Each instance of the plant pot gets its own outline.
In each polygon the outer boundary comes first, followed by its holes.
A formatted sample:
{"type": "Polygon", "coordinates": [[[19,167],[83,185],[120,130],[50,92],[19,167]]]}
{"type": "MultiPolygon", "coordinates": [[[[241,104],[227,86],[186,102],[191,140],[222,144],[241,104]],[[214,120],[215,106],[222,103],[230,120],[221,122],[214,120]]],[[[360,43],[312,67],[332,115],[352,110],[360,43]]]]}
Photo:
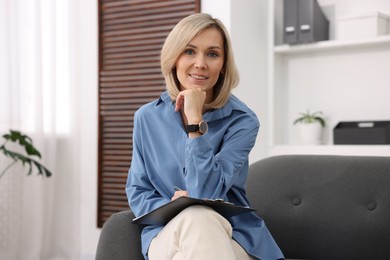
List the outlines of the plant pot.
{"type": "Polygon", "coordinates": [[[319,122],[315,122],[311,123],[303,123],[299,124],[299,130],[300,138],[303,144],[306,145],[318,145],[322,143],[322,134],[323,128],[319,122]]]}

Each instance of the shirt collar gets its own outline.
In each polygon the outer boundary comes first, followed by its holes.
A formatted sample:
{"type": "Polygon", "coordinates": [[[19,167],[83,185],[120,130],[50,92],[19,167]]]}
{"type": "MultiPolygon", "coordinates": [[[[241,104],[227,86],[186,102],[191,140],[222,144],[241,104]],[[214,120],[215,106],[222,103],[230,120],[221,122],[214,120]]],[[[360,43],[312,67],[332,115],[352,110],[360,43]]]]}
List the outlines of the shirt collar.
{"type": "Polygon", "coordinates": [[[172,101],[167,91],[164,91],[160,96],[158,102],[157,101],[156,106],[158,106],[163,102],[167,104],[172,103],[172,101]]]}

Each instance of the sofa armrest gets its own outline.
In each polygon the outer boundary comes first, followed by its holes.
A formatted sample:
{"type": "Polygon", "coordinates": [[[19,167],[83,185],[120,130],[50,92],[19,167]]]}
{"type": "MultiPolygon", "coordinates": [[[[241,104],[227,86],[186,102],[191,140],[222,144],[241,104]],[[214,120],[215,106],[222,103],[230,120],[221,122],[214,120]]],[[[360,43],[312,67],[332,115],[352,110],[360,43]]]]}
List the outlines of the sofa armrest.
{"type": "Polygon", "coordinates": [[[141,251],[141,242],[140,235],[142,230],[141,226],[131,223],[134,216],[133,212],[130,209],[113,214],[104,224],[102,228],[97,247],[96,256],[96,260],[142,260],[143,258],[141,251]]]}

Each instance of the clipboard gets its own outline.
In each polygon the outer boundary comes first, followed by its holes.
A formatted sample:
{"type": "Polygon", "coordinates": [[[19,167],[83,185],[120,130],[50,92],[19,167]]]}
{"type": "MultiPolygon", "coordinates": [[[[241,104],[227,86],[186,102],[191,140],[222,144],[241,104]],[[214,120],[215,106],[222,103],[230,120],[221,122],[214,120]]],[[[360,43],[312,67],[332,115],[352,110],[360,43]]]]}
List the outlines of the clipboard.
{"type": "Polygon", "coordinates": [[[250,212],[257,211],[254,209],[249,207],[241,206],[234,205],[233,203],[225,202],[222,200],[200,199],[183,196],[175,200],[163,205],[158,208],[138,217],[134,218],[132,222],[137,224],[152,225],[164,225],[167,223],[184,209],[190,206],[197,205],[202,205],[210,207],[223,216],[223,217],[228,218],[233,216],[250,212]]]}

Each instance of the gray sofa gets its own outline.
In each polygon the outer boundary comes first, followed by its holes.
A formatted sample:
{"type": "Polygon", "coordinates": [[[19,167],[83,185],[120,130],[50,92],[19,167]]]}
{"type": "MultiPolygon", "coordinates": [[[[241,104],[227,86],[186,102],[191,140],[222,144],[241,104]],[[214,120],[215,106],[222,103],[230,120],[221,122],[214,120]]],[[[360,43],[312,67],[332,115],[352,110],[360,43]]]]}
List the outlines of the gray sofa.
{"type": "MultiPolygon", "coordinates": [[[[284,253],[287,259],[327,259],[360,260],[390,259],[390,157],[346,156],[320,155],[287,155],[267,158],[250,165],[247,192],[252,207],[257,209],[258,214],[263,217],[272,234],[284,253]]],[[[140,226],[130,223],[134,215],[128,210],[112,215],[102,228],[97,248],[96,259],[101,260],[142,259],[140,247],[140,226]]]]}

